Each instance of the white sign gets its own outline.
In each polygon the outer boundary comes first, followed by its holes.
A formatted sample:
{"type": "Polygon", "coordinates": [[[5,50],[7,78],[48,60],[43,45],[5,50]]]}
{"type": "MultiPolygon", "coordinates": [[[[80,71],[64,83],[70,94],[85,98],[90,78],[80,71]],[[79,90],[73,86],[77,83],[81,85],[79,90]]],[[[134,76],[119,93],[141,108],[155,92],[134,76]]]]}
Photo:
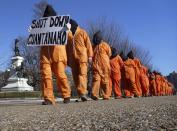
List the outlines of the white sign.
{"type": "Polygon", "coordinates": [[[45,17],[38,20],[33,20],[32,23],[30,31],[29,30],[30,34],[28,38],[27,45],[28,46],[38,46],[59,45],[63,45],[67,43],[68,31],[68,27],[67,29],[66,25],[69,21],[70,20],[70,16],[68,15],[64,15],[60,16],[57,16],[45,17]]]}

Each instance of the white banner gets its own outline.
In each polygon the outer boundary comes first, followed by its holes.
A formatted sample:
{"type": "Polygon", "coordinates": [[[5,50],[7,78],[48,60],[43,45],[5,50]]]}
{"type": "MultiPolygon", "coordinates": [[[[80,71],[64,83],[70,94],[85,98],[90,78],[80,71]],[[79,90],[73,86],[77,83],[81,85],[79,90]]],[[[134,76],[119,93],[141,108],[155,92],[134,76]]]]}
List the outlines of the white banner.
{"type": "Polygon", "coordinates": [[[27,45],[28,46],[38,46],[59,45],[63,45],[67,43],[68,33],[68,27],[67,29],[66,25],[69,21],[70,20],[70,16],[68,15],[64,15],[60,16],[57,16],[45,17],[38,20],[33,20],[32,23],[30,31],[29,30],[30,34],[28,38],[27,45]]]}

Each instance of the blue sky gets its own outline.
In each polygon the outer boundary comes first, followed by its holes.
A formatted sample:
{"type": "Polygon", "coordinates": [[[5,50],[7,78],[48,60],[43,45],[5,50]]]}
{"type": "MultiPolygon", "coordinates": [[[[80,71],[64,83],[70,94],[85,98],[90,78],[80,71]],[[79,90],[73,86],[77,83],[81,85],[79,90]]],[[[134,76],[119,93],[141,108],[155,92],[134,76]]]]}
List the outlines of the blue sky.
{"type": "MultiPolygon", "coordinates": [[[[61,14],[69,14],[78,21],[79,24],[84,28],[89,20],[94,20],[100,17],[107,17],[108,20],[112,21],[117,24],[120,25],[125,35],[129,37],[129,39],[146,50],[149,51],[152,57],[152,61],[154,68],[159,70],[164,75],[166,75],[173,71],[177,71],[177,0],[86,0],[49,0],[48,2],[52,4],[57,11],[61,14]]],[[[27,29],[30,24],[33,17],[33,8],[35,3],[39,2],[39,0],[2,0],[0,6],[0,17],[1,15],[0,24],[0,61],[4,61],[4,65],[0,65],[0,70],[6,69],[6,64],[10,58],[12,50],[12,45],[13,41],[16,37],[21,36],[28,35],[27,29]]]]}

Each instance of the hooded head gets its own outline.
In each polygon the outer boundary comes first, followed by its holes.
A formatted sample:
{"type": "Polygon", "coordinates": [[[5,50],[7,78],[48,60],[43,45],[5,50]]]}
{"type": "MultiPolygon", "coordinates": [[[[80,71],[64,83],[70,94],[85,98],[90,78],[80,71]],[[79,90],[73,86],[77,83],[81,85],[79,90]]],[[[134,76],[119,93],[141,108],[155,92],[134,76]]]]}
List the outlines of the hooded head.
{"type": "Polygon", "coordinates": [[[112,58],[116,57],[118,53],[117,54],[117,49],[113,47],[111,49],[112,54],[111,57],[112,58]]]}
{"type": "Polygon", "coordinates": [[[120,56],[124,62],[125,61],[127,60],[127,57],[125,56],[123,51],[121,51],[120,56]]]}
{"type": "Polygon", "coordinates": [[[96,45],[100,44],[102,40],[102,36],[100,31],[97,31],[93,36],[93,44],[96,45]]]}
{"type": "Polygon", "coordinates": [[[70,18],[71,29],[70,29],[73,35],[74,35],[77,29],[78,25],[78,24],[75,20],[71,19],[70,18]]]}
{"type": "Polygon", "coordinates": [[[155,70],[152,72],[155,74],[157,74],[157,71],[155,70]]]}
{"type": "Polygon", "coordinates": [[[43,15],[43,17],[56,16],[58,14],[56,12],[51,5],[47,5],[43,15]]]}
{"type": "Polygon", "coordinates": [[[134,59],[134,55],[132,49],[127,55],[128,58],[133,59],[134,59]]]}

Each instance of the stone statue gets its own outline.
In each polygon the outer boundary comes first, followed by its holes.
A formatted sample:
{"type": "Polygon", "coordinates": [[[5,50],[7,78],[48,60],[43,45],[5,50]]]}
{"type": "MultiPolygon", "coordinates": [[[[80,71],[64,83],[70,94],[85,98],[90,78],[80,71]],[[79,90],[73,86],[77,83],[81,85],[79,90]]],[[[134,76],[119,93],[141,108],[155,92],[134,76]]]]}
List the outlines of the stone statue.
{"type": "Polygon", "coordinates": [[[17,39],[15,39],[15,46],[14,53],[15,51],[15,56],[20,56],[19,47],[18,48],[19,40],[17,39]]]}
{"type": "Polygon", "coordinates": [[[11,71],[14,75],[15,76],[21,78],[25,75],[23,75],[24,69],[24,64],[23,66],[24,62],[23,64],[24,58],[20,56],[20,53],[18,45],[19,45],[19,40],[17,39],[15,39],[15,46],[14,51],[15,55],[12,59],[12,66],[11,71]]]}
{"type": "Polygon", "coordinates": [[[1,91],[7,92],[8,91],[31,91],[35,90],[31,86],[27,84],[28,79],[26,78],[25,77],[24,60],[25,59],[21,56],[20,55],[19,46],[18,48],[19,40],[17,39],[15,39],[15,46],[14,51],[15,55],[11,58],[11,63],[12,61],[10,69],[8,70],[10,73],[10,78],[8,80],[8,84],[5,86],[1,88],[1,91]]]}

